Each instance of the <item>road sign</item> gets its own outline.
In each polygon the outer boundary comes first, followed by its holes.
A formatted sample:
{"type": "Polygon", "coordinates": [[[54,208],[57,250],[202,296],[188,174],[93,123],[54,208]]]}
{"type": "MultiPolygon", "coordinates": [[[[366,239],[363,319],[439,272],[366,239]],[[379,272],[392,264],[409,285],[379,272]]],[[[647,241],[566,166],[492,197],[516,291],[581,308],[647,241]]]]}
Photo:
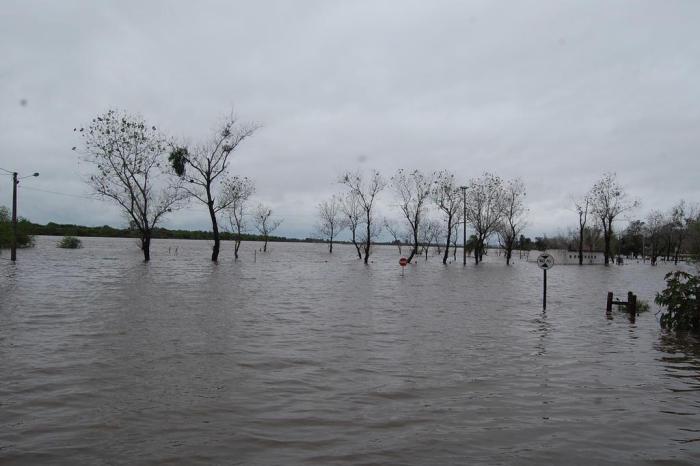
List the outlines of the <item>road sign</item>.
{"type": "Polygon", "coordinates": [[[401,259],[400,257],[399,263],[401,267],[405,267],[408,263],[408,262],[407,258],[403,257],[401,259]]]}
{"type": "Polygon", "coordinates": [[[539,268],[546,270],[551,269],[554,265],[554,258],[550,254],[544,253],[537,257],[537,264],[539,268]]]}

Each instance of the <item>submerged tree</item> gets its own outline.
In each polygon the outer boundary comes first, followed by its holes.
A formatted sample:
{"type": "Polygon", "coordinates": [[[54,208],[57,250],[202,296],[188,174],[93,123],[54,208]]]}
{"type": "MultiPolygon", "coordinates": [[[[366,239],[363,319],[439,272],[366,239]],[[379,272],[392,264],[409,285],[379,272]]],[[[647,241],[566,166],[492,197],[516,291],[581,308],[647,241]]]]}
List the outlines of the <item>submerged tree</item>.
{"type": "Polygon", "coordinates": [[[229,222],[232,231],[235,235],[234,244],[234,255],[235,259],[239,259],[239,251],[243,235],[246,229],[245,217],[248,200],[255,190],[254,186],[251,180],[245,177],[242,178],[235,176],[224,181],[223,186],[224,198],[231,199],[231,202],[225,209],[229,222]]]}
{"type": "Polygon", "coordinates": [[[471,179],[467,185],[466,196],[466,220],[470,223],[476,234],[476,242],[474,251],[475,263],[481,262],[486,242],[491,234],[495,232],[500,223],[504,208],[504,191],[502,179],[497,176],[487,172],[479,178],[471,179]]]}
{"type": "Polygon", "coordinates": [[[379,193],[386,187],[386,183],[378,171],[373,171],[367,178],[361,172],[347,173],[341,178],[340,182],[346,185],[350,191],[350,195],[355,197],[363,214],[363,222],[366,228],[363,236],[364,248],[364,263],[368,264],[372,239],[377,235],[379,230],[373,222],[374,218],[375,202],[379,193]]]}
{"type": "Polygon", "coordinates": [[[385,218],[383,223],[384,227],[390,235],[391,235],[393,239],[392,243],[396,245],[398,248],[399,255],[403,254],[402,253],[402,246],[401,229],[394,220],[387,219],[385,218]]]}
{"type": "Polygon", "coordinates": [[[318,209],[319,220],[318,230],[329,242],[329,253],[333,253],[333,242],[335,237],[344,229],[345,225],[341,210],[342,200],[334,194],[330,199],[319,204],[318,209]]]}
{"type": "Polygon", "coordinates": [[[269,237],[281,224],[283,220],[274,220],[271,218],[272,214],[272,209],[262,204],[258,204],[255,215],[255,227],[259,233],[263,238],[264,243],[263,252],[267,252],[267,246],[269,237]]]}
{"type": "Polygon", "coordinates": [[[83,160],[91,164],[95,169],[88,179],[88,183],[96,194],[117,204],[139,235],[145,262],[150,260],[150,247],[153,231],[167,213],[181,206],[185,195],[179,182],[173,182],[163,171],[166,164],[167,141],[155,127],[149,124],[141,117],[114,110],[110,110],[93,119],[87,127],[73,130],[82,135],[84,146],[83,160]]]}
{"type": "Polygon", "coordinates": [[[446,236],[444,254],[442,260],[443,264],[447,263],[451,241],[454,235],[455,245],[457,240],[457,233],[454,226],[458,224],[462,209],[462,200],[461,191],[455,182],[454,175],[445,170],[435,173],[435,182],[432,188],[432,197],[433,201],[443,215],[444,219],[446,236]]]}
{"type": "Polygon", "coordinates": [[[189,195],[206,205],[211,219],[214,243],[211,259],[217,262],[220,249],[220,236],[217,215],[236,201],[224,188],[229,166],[230,156],[240,143],[254,133],[259,126],[249,124],[245,125],[239,123],[232,114],[223,122],[221,126],[211,137],[208,142],[201,145],[188,147],[176,147],[172,149],[169,159],[176,174],[185,181],[185,188],[189,195]]]}
{"type": "Polygon", "coordinates": [[[525,216],[526,210],[524,204],[524,198],[526,194],[524,184],[519,178],[508,182],[504,188],[503,201],[503,219],[498,228],[498,234],[502,245],[505,251],[506,260],[506,264],[510,265],[513,249],[518,237],[525,227],[525,216]]]}
{"type": "Polygon", "coordinates": [[[590,195],[586,194],[580,198],[574,200],[574,204],[578,217],[578,255],[579,265],[583,264],[584,235],[588,219],[588,215],[590,211],[590,195]]]}
{"type": "Polygon", "coordinates": [[[359,260],[362,256],[360,245],[358,243],[358,229],[362,222],[362,209],[356,193],[350,192],[342,199],[341,210],[344,217],[344,222],[349,231],[350,231],[352,243],[356,249],[359,260]]]}
{"type": "Polygon", "coordinates": [[[419,232],[421,221],[425,211],[431,193],[432,183],[432,179],[421,172],[417,170],[410,172],[399,169],[396,175],[391,179],[392,185],[398,197],[399,202],[399,206],[408,224],[412,238],[412,249],[407,259],[409,263],[418,252],[419,242],[419,232]]]}
{"type": "Polygon", "coordinates": [[[629,199],[627,194],[624,189],[618,182],[614,173],[606,173],[593,187],[591,191],[591,201],[592,213],[600,220],[603,230],[605,247],[604,252],[605,264],[608,265],[612,256],[611,249],[611,242],[613,235],[613,221],[622,213],[636,207],[638,203],[629,199]]]}

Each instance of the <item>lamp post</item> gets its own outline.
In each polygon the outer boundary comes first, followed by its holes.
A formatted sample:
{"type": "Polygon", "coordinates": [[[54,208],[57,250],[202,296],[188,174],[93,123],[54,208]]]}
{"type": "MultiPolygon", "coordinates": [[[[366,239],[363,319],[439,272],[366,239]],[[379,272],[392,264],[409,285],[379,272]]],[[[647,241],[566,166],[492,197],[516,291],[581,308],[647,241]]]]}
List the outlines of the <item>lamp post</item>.
{"type": "Polygon", "coordinates": [[[13,184],[13,190],[12,213],[12,230],[13,232],[11,246],[11,261],[16,261],[17,239],[17,186],[20,180],[30,177],[38,177],[40,173],[36,172],[27,176],[19,178],[17,172],[12,172],[13,184]]]}
{"type": "Polygon", "coordinates": [[[466,266],[467,249],[466,236],[466,192],[467,186],[461,186],[460,188],[462,192],[463,198],[463,265],[466,266]]]}

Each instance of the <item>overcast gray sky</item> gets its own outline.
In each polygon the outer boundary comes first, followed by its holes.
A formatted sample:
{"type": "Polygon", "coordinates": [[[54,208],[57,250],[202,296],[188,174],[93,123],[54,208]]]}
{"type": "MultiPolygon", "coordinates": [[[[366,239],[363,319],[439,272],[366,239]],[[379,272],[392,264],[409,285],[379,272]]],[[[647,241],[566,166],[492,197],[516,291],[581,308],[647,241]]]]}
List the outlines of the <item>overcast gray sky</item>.
{"type": "MultiPolygon", "coordinates": [[[[506,178],[520,176],[528,186],[529,235],[564,232],[576,223],[568,197],[585,192],[604,171],[613,171],[642,206],[635,214],[643,217],[652,208],[667,209],[681,198],[700,202],[700,1],[404,1],[161,1],[2,1],[0,8],[0,167],[22,173],[41,172],[41,176],[21,183],[20,213],[34,221],[123,225],[123,217],[109,203],[29,189],[33,188],[81,197],[90,193],[83,181],[85,170],[70,147],[81,143],[71,130],[112,106],[138,113],[174,137],[200,141],[232,107],[242,120],[260,122],[264,128],[240,146],[231,165],[232,173],[250,176],[257,185],[256,199],[269,204],[285,220],[279,233],[304,237],[312,231],[317,203],[342,188],[335,181],[344,170],[376,168],[389,177],[397,168],[432,170],[448,168],[464,181],[487,170],[506,178]]],[[[196,203],[166,220],[167,227],[210,229],[204,207],[196,203]]],[[[0,176],[0,204],[11,205],[11,182],[0,176]]],[[[388,190],[383,195],[382,215],[398,217],[388,190]]]]}

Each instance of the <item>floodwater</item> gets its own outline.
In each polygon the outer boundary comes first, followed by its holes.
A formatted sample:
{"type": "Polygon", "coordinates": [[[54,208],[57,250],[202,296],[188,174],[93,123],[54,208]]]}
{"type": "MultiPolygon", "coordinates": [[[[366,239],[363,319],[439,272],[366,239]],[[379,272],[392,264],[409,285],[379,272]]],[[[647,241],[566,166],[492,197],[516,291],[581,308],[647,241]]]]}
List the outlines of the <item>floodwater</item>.
{"type": "Polygon", "coordinates": [[[534,264],[518,261],[509,268],[496,256],[479,265],[442,265],[436,256],[408,267],[401,276],[396,247],[380,247],[369,267],[354,258],[352,247],[340,245],[331,257],[320,244],[270,243],[271,252],[253,254],[257,245],[243,243],[241,260],[233,262],[231,243],[225,243],[220,264],[209,263],[210,241],[155,240],[151,264],[143,264],[135,240],[85,238],[83,250],[56,249],[57,238],[39,237],[36,249],[19,251],[19,262],[10,264],[7,250],[0,257],[0,465],[261,464],[360,464],[698,464],[700,460],[700,343],[660,331],[653,299],[671,265],[557,266],[548,273],[549,296],[546,314],[541,309],[542,273],[534,264]],[[608,289],[620,295],[630,290],[652,303],[652,310],[630,323],[622,311],[607,320],[603,309],[608,289]]]}

